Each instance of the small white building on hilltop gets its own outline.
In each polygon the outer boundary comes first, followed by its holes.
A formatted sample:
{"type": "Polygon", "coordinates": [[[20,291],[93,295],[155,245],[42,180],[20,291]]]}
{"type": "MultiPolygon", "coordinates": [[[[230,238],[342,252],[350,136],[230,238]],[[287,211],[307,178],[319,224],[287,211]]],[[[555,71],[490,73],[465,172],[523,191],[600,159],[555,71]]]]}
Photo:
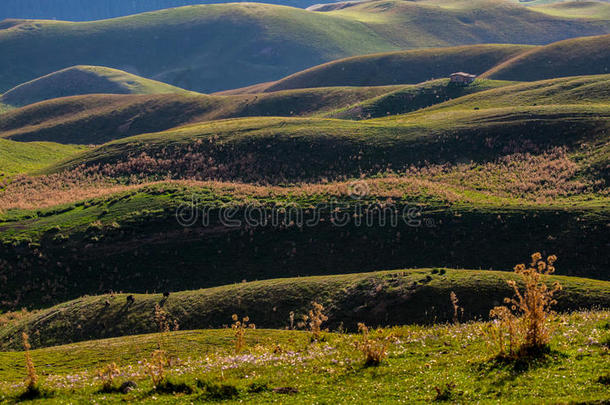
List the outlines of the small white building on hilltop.
{"type": "Polygon", "coordinates": [[[450,75],[450,82],[453,83],[467,85],[472,83],[476,79],[476,75],[471,74],[463,72],[455,72],[450,75]]]}

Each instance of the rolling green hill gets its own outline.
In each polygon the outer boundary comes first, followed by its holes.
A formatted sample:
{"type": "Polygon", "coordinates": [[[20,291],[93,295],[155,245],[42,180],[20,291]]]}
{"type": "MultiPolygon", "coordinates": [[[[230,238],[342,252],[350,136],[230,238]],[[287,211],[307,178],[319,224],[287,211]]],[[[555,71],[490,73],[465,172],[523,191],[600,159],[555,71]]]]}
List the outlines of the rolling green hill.
{"type": "Polygon", "coordinates": [[[414,85],[404,86],[396,90],[338,110],[326,115],[328,117],[346,119],[360,119],[375,118],[393,115],[403,114],[441,103],[470,94],[480,92],[498,87],[508,86],[514,82],[498,81],[480,79],[468,86],[452,85],[447,78],[414,85]]]}
{"type": "Polygon", "coordinates": [[[14,107],[23,106],[45,100],[76,95],[89,94],[150,94],[189,93],[179,88],[155,81],[136,76],[119,70],[96,66],[74,66],[47,75],[23,84],[9,90],[0,97],[0,102],[14,107]]]}
{"type": "Polygon", "coordinates": [[[610,73],[610,35],[583,38],[578,38],[562,41],[542,47],[533,49],[516,56],[512,59],[498,65],[486,72],[480,77],[502,80],[513,80],[530,81],[548,79],[559,77],[610,73]]]}
{"type": "Polygon", "coordinates": [[[582,1],[566,1],[548,4],[535,5],[532,10],[559,17],[573,18],[602,19],[606,20],[610,18],[610,4],[605,1],[582,1]]]}
{"type": "MultiPolygon", "coordinates": [[[[543,150],[548,147],[564,145],[572,148],[587,140],[607,139],[609,109],[608,105],[589,105],[571,106],[552,105],[548,106],[511,107],[482,110],[463,110],[430,114],[423,113],[356,122],[330,119],[280,118],[253,118],[217,121],[192,125],[158,133],[120,139],[100,146],[58,166],[56,170],[73,168],[79,165],[106,165],[115,175],[132,175],[134,163],[139,170],[152,175],[165,176],[171,171],[172,175],[240,181],[258,181],[275,183],[337,179],[382,171],[389,167],[398,170],[425,160],[429,162],[483,161],[495,158],[511,148],[512,144],[526,142],[543,150]],[[143,153],[153,159],[137,163],[143,153]],[[495,139],[491,147],[488,138],[495,139]],[[186,150],[192,157],[185,157],[186,150]]],[[[54,140],[69,143],[84,141],[80,138],[54,140]]]]}
{"type": "Polygon", "coordinates": [[[22,141],[50,141],[67,143],[100,144],[110,140],[163,130],[189,123],[227,118],[261,116],[321,116],[346,119],[367,119],[407,113],[435,105],[437,109],[466,109],[559,104],[601,104],[607,102],[607,75],[596,75],[565,78],[526,83],[521,85],[512,82],[477,79],[474,84],[465,87],[452,85],[445,79],[427,82],[416,85],[365,87],[339,87],[290,90],[256,94],[242,94],[233,96],[181,95],[122,96],[98,95],[65,98],[43,102],[6,113],[0,123],[0,137],[22,141]],[[478,97],[463,97],[476,92],[478,97]]]}
{"type": "Polygon", "coordinates": [[[206,92],[241,86],[282,76],[308,66],[345,55],[395,49],[396,47],[359,23],[338,17],[322,16],[301,9],[253,3],[234,3],[183,7],[94,22],[81,23],[40,21],[28,21],[0,31],[0,50],[12,50],[8,59],[3,59],[0,67],[5,73],[0,84],[0,92],[52,71],[80,64],[112,67],[188,89],[206,92]],[[45,60],[44,64],[19,67],[19,61],[34,55],[45,60]]]}
{"type": "Polygon", "coordinates": [[[409,2],[385,2],[377,1],[331,12],[315,12],[287,7],[249,3],[191,6],[87,23],[29,20],[4,22],[0,34],[0,51],[4,56],[0,62],[0,92],[53,71],[80,64],[112,67],[194,91],[209,92],[234,88],[277,79],[310,66],[346,56],[411,48],[497,42],[540,44],[577,36],[609,33],[607,21],[572,20],[545,15],[522,6],[499,3],[485,3],[484,11],[471,6],[450,9],[409,2]],[[27,63],[33,59],[44,60],[43,64],[27,63]]]}
{"type": "MultiPolygon", "coordinates": [[[[56,0],[51,2],[44,0],[4,0],[0,5],[0,20],[7,18],[30,18],[51,19],[75,21],[90,21],[130,15],[155,10],[191,5],[217,3],[227,3],[235,1],[225,0],[216,1],[210,0],[132,0],[127,2],[123,0],[104,0],[92,1],[72,0],[56,0]]],[[[314,4],[323,2],[326,0],[268,0],[267,3],[284,5],[294,7],[304,8],[314,4]]]]}
{"type": "MultiPolygon", "coordinates": [[[[313,120],[300,120],[302,133],[294,130],[295,120],[269,119],[263,132],[260,118],[205,124],[222,138],[213,140],[215,152],[228,151],[227,155],[205,153],[206,135],[198,139],[202,126],[171,132],[171,136],[149,135],[111,143],[72,161],[89,163],[90,172],[83,168],[42,179],[10,184],[0,202],[5,211],[0,216],[0,276],[8,280],[2,304],[4,308],[42,307],[85,294],[97,294],[110,289],[136,292],[192,289],[248,280],[374,270],[384,268],[443,266],[506,269],[513,265],[514,255],[528,255],[532,247],[561,255],[561,273],[608,279],[607,263],[600,240],[604,240],[608,218],[606,187],[589,174],[590,156],[607,144],[607,120],[589,106],[578,113],[574,106],[563,110],[564,116],[553,108],[490,111],[475,116],[478,121],[489,120],[493,127],[478,126],[468,132],[453,132],[432,139],[396,138],[396,127],[389,127],[385,135],[378,119],[379,132],[367,131],[351,153],[356,159],[341,159],[348,148],[354,125],[344,126],[345,133],[321,131],[316,138],[311,131],[327,128],[313,120]],[[167,178],[170,169],[173,176],[228,176],[230,159],[212,163],[204,170],[196,165],[211,156],[230,158],[230,137],[220,130],[224,126],[250,155],[236,156],[233,168],[243,168],[237,176],[272,181],[294,167],[294,178],[302,181],[322,169],[331,178],[353,167],[359,169],[396,158],[395,168],[406,159],[451,162],[440,170],[428,166],[402,176],[362,179],[369,192],[359,201],[350,194],[351,182],[270,187],[241,184],[187,181],[117,187],[112,177],[107,184],[86,176],[102,174],[119,179],[132,175],[167,178]],[[276,223],[266,222],[257,226],[229,226],[219,218],[228,207],[240,219],[250,207],[278,214],[299,207],[307,210],[319,207],[322,219],[314,226],[297,225],[284,216],[276,223]],[[334,225],[335,213],[343,220],[357,215],[357,207],[378,202],[390,203],[399,212],[416,208],[420,222],[399,222],[394,226],[334,225]],[[567,156],[557,159],[527,157],[553,146],[567,149],[567,156]],[[122,165],[90,165],[118,158],[130,153],[136,158],[124,160],[122,165]],[[176,221],[181,212],[194,219],[190,226],[176,221]],[[211,222],[203,224],[203,210],[208,213],[211,222]],[[258,130],[248,130],[246,124],[257,125],[258,130]],[[70,189],[62,189],[66,181],[73,183],[70,189]],[[154,149],[169,155],[154,155],[154,149]],[[481,162],[464,164],[474,158],[481,162]]],[[[462,126],[455,113],[443,112],[449,122],[462,126]]]]}
{"type": "Polygon", "coordinates": [[[463,71],[480,74],[502,62],[531,48],[523,45],[472,45],[466,46],[394,52],[352,57],[334,61],[299,72],[275,82],[265,83],[222,93],[223,94],[256,93],[269,92],[288,89],[324,87],[329,86],[371,86],[405,84],[416,84],[436,78],[444,78],[455,71],[463,71]]]}
{"type": "MultiPolygon", "coordinates": [[[[153,317],[155,304],[162,304],[170,319],[177,319],[182,329],[222,328],[234,313],[245,314],[256,321],[257,327],[281,329],[289,325],[290,311],[298,319],[305,315],[313,301],[323,304],[329,318],[325,325],[335,331],[340,325],[351,331],[357,330],[357,321],[372,326],[442,323],[452,321],[453,309],[448,298],[453,290],[465,310],[461,317],[463,321],[487,318],[494,304],[513,294],[505,280],[516,279],[514,274],[503,272],[437,269],[399,270],[382,272],[269,280],[245,283],[200,290],[173,293],[165,300],[161,294],[136,294],[134,304],[127,304],[127,294],[117,294],[85,297],[34,313],[18,321],[0,327],[0,350],[21,349],[21,332],[30,330],[33,347],[44,347],[96,339],[156,332],[158,328],[153,317]]],[[[570,311],[588,308],[610,308],[610,282],[570,277],[551,277],[550,282],[559,281],[564,288],[557,296],[557,311],[570,311]]]]}
{"type": "Polygon", "coordinates": [[[455,86],[450,84],[448,79],[433,81],[413,86],[408,86],[333,112],[326,115],[335,118],[354,119],[373,118],[398,115],[428,107],[419,113],[425,115],[435,111],[489,109],[515,106],[607,104],[610,99],[610,75],[596,75],[592,76],[579,76],[522,83],[478,79],[469,86],[455,86]]]}
{"type": "MultiPolygon", "coordinates": [[[[507,43],[540,44],[549,42],[545,38],[562,36],[570,32],[578,31],[577,24],[579,19],[574,19],[568,23],[568,18],[561,22],[548,20],[546,15],[536,12],[525,6],[496,0],[485,0],[457,1],[453,0],[411,1],[390,0],[386,1],[375,1],[351,2],[327,5],[327,14],[340,16],[362,22],[384,37],[410,48],[421,47],[424,40],[431,46],[442,46],[478,43],[507,43]]],[[[608,29],[608,21],[589,22],[599,29],[608,29]]],[[[317,9],[323,11],[325,6],[317,9]]]]}
{"type": "Polygon", "coordinates": [[[47,142],[35,142],[27,143],[17,142],[0,138],[0,182],[4,178],[16,174],[20,174],[37,170],[66,158],[67,157],[83,150],[82,146],[65,145],[47,142]]]}
{"type": "Polygon", "coordinates": [[[8,111],[14,108],[12,106],[0,103],[0,114],[4,112],[8,111]]]}
{"type": "Polygon", "coordinates": [[[156,132],[192,122],[235,117],[256,116],[305,116],[326,113],[394,90],[398,87],[384,87],[322,88],[286,91],[266,94],[223,97],[191,94],[151,95],[89,95],[50,100],[25,107],[5,114],[0,122],[0,137],[9,138],[22,141],[53,140],[68,142],[99,144],[114,139],[151,132],[156,132]]]}
{"type": "MultiPolygon", "coordinates": [[[[584,105],[607,104],[610,99],[610,74],[605,75],[583,76],[569,77],[532,82],[513,84],[465,96],[432,106],[421,113],[426,114],[434,111],[499,108],[520,105],[524,106],[549,105],[584,105]]],[[[478,79],[475,84],[480,80],[485,84],[485,79],[478,79]]]]}
{"type": "Polygon", "coordinates": [[[264,83],[223,92],[218,94],[243,94],[269,92],[286,89],[307,88],[325,86],[350,86],[404,84],[415,84],[435,78],[443,78],[456,71],[462,71],[477,74],[481,77],[501,80],[528,81],[540,80],[566,76],[588,75],[609,73],[609,63],[610,35],[578,38],[538,47],[532,47],[513,45],[480,45],[394,52],[345,58],[310,68],[277,81],[264,83]]]}

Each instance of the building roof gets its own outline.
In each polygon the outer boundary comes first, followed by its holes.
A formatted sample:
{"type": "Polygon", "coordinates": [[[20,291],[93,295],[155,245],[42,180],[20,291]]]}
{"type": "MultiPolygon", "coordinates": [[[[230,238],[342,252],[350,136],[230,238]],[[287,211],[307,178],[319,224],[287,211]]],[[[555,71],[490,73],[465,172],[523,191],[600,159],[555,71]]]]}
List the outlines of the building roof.
{"type": "Polygon", "coordinates": [[[450,75],[451,76],[461,76],[465,77],[474,78],[476,77],[476,75],[467,73],[465,72],[455,72],[450,75]]]}

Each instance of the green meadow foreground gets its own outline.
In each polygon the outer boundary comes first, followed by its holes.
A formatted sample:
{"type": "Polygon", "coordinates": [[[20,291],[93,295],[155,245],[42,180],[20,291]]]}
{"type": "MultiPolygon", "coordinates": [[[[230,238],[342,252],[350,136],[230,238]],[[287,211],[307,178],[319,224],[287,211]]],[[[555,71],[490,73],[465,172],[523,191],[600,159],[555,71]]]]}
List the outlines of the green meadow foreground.
{"type": "MultiPolygon", "coordinates": [[[[312,342],[311,332],[287,330],[245,330],[245,348],[238,355],[235,351],[235,329],[180,331],[93,341],[31,351],[31,357],[39,375],[46,403],[118,403],[140,401],[146,403],[187,403],[197,401],[222,401],[228,403],[412,403],[438,401],[490,403],[606,403],[610,398],[610,311],[587,311],[561,316],[551,322],[554,328],[549,354],[542,358],[525,361],[499,360],[494,358],[495,347],[484,333],[486,324],[472,323],[427,327],[409,326],[373,331],[367,335],[323,332],[319,341],[312,342]],[[146,362],[160,345],[171,359],[171,365],[164,370],[167,382],[162,389],[154,390],[146,362]],[[366,366],[363,352],[357,348],[368,338],[387,344],[387,355],[378,366],[366,366]],[[117,363],[113,375],[112,388],[129,381],[136,382],[137,388],[125,394],[113,391],[101,392],[103,381],[96,372],[111,362],[117,363]]],[[[24,352],[5,352],[0,354],[0,401],[11,404],[23,392],[24,368],[24,352]]]]}

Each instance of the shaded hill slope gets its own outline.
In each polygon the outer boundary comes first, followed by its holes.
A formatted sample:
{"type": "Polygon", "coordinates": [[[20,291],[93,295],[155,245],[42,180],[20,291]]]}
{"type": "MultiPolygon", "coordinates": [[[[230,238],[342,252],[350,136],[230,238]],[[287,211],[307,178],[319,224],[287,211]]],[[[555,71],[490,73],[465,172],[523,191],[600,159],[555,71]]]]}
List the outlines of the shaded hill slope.
{"type": "Polygon", "coordinates": [[[406,113],[428,107],[419,113],[424,114],[444,110],[477,110],[516,106],[609,104],[610,96],[610,75],[596,75],[592,76],[578,76],[522,83],[476,79],[474,83],[468,86],[451,85],[448,79],[433,81],[413,86],[408,86],[397,90],[328,114],[329,117],[349,119],[375,118],[406,113]]]}
{"type": "MultiPolygon", "coordinates": [[[[7,18],[26,18],[49,19],[76,21],[98,20],[130,15],[150,11],[183,6],[216,3],[229,3],[234,1],[224,0],[134,0],[129,1],[119,0],[100,0],[84,2],[80,0],[56,0],[52,1],[42,0],[4,0],[0,5],[0,20],[7,18]]],[[[265,3],[304,8],[317,3],[324,3],[326,0],[267,0],[265,3]]]]}
{"type": "Polygon", "coordinates": [[[380,37],[360,23],[337,17],[325,16],[295,8],[252,3],[232,3],[181,7],[107,20],[84,23],[41,21],[16,22],[11,28],[0,30],[0,51],[5,50],[9,55],[0,62],[0,67],[5,73],[0,83],[0,92],[45,74],[70,66],[84,64],[116,68],[191,90],[207,92],[240,86],[281,77],[310,65],[351,54],[396,49],[395,45],[380,37]],[[22,66],[23,61],[35,57],[45,60],[45,64],[22,66]]]}
{"type": "Polygon", "coordinates": [[[562,145],[572,148],[587,140],[608,139],[609,107],[602,105],[548,106],[502,108],[474,111],[453,111],[449,113],[407,115],[359,122],[327,119],[261,118],[238,119],[196,124],[163,132],[126,138],[111,142],[78,156],[56,168],[64,170],[83,164],[89,166],[101,164],[116,175],[131,175],[137,166],[139,171],[151,175],[166,176],[170,171],[175,176],[264,182],[309,181],[357,176],[363,173],[379,172],[391,167],[395,170],[420,162],[442,163],[463,160],[482,161],[515,151],[539,150],[562,145]],[[140,156],[149,157],[141,162],[140,156]],[[523,149],[515,145],[528,145],[523,149]],[[190,157],[184,157],[188,149],[190,157]]]}
{"type": "Polygon", "coordinates": [[[430,107],[427,111],[431,111],[455,109],[471,109],[478,108],[482,109],[504,107],[519,105],[588,104],[607,104],[610,99],[610,74],[605,75],[583,76],[569,77],[508,85],[476,94],[469,95],[430,107]]]}
{"type": "Polygon", "coordinates": [[[503,80],[515,80],[530,81],[569,76],[599,74],[605,74],[610,73],[610,35],[570,39],[530,50],[492,68],[483,74],[482,77],[503,80]]]}
{"type": "MultiPolygon", "coordinates": [[[[444,266],[507,269],[514,265],[513,255],[528,256],[533,246],[547,253],[553,252],[561,256],[561,274],[609,279],[606,238],[608,217],[607,200],[586,189],[570,198],[569,194],[541,200],[543,193],[534,188],[530,199],[517,197],[522,192],[508,188],[508,193],[486,191],[474,181],[473,187],[463,187],[463,181],[436,183],[418,175],[361,180],[369,191],[363,199],[354,199],[352,182],[315,185],[266,187],[241,184],[185,181],[143,185],[103,184],[86,178],[79,182],[76,173],[41,179],[39,187],[13,183],[2,196],[2,208],[21,195],[35,203],[28,208],[6,210],[0,214],[0,278],[5,280],[0,308],[44,307],[86,294],[98,294],[108,290],[139,292],[195,289],[249,280],[368,271],[385,268],[444,266]],[[380,203],[384,202],[399,213],[394,222],[380,203]],[[277,216],[277,220],[262,220],[267,213],[277,216]],[[367,212],[359,224],[354,218],[367,212]],[[302,217],[295,217],[294,209],[302,211],[302,217]],[[71,189],[61,189],[68,182],[72,183],[71,189]],[[474,250],[485,254],[472,256],[474,250]]],[[[513,158],[510,166],[491,168],[496,173],[484,181],[488,184],[518,176],[525,182],[518,169],[519,161],[513,158]]],[[[550,187],[563,187],[555,179],[544,176],[550,187]]],[[[464,175],[476,178],[479,165],[464,175]]],[[[554,161],[550,170],[558,171],[554,161]]]]}
{"type": "Polygon", "coordinates": [[[383,87],[337,88],[326,88],[295,90],[257,95],[249,95],[225,97],[190,94],[152,95],[97,95],[79,96],[50,100],[18,109],[4,115],[0,121],[0,137],[24,141],[43,140],[56,140],[63,143],[100,144],[110,140],[139,134],[164,130],[191,122],[245,116],[302,116],[320,114],[389,92],[398,87],[383,87]]]}
{"type": "Polygon", "coordinates": [[[146,94],[189,93],[184,90],[170,85],[136,76],[119,70],[96,66],[73,66],[44,76],[18,86],[9,90],[0,97],[0,102],[14,107],[23,106],[50,99],[85,94],[146,94]]]}
{"type": "Polygon", "coordinates": [[[396,90],[335,111],[325,115],[332,118],[351,119],[362,119],[375,118],[393,115],[404,114],[434,105],[441,104],[449,100],[459,98],[465,95],[481,92],[498,87],[510,86],[513,82],[479,79],[469,86],[452,85],[448,79],[439,79],[415,85],[403,86],[396,90]]]}
{"type": "MultiPolygon", "coordinates": [[[[426,324],[451,321],[454,312],[448,297],[452,291],[456,293],[464,310],[461,320],[486,319],[495,302],[502,302],[503,298],[513,294],[505,280],[517,279],[514,274],[503,272],[437,269],[398,270],[382,272],[269,280],[237,284],[201,290],[177,292],[164,299],[161,294],[136,294],[134,304],[126,302],[127,294],[119,294],[85,297],[32,314],[17,322],[0,327],[0,350],[21,350],[21,331],[29,331],[34,348],[65,344],[80,341],[155,332],[159,329],[154,320],[154,306],[160,302],[170,319],[178,321],[181,329],[222,328],[234,313],[246,314],[256,322],[257,328],[283,328],[290,325],[290,312],[297,320],[307,313],[313,301],[323,304],[329,318],[325,325],[333,331],[341,325],[349,331],[356,331],[358,321],[373,326],[412,324],[426,324]]],[[[589,308],[610,308],[610,282],[578,278],[556,276],[550,278],[549,282],[559,281],[564,288],[557,296],[559,312],[589,308]]]]}
{"type": "Polygon", "coordinates": [[[265,83],[241,89],[231,90],[220,94],[258,93],[300,88],[310,88],[330,86],[371,86],[405,84],[416,84],[436,78],[444,78],[455,71],[463,71],[480,74],[502,62],[531,48],[521,45],[471,45],[467,46],[393,52],[353,57],[334,61],[299,72],[275,82],[265,83]]]}
{"type": "Polygon", "coordinates": [[[605,21],[572,20],[544,15],[521,6],[486,2],[483,11],[473,7],[449,9],[408,2],[377,2],[363,3],[361,7],[322,13],[287,7],[249,3],[191,6],[87,23],[44,21],[9,21],[2,24],[8,28],[0,30],[0,51],[4,56],[0,62],[1,79],[0,92],[53,71],[80,64],[103,66],[120,69],[187,89],[206,93],[278,79],[307,67],[345,56],[410,48],[496,42],[540,44],[577,36],[609,33],[610,28],[605,21]],[[45,64],[26,64],[33,59],[44,60],[45,64]]]}
{"type": "Polygon", "coordinates": [[[603,74],[609,73],[610,35],[577,38],[539,47],[532,47],[513,45],[480,45],[394,52],[353,57],[338,60],[310,68],[273,82],[262,83],[248,87],[226,91],[219,94],[240,94],[270,92],[284,89],[305,88],[322,86],[365,85],[414,84],[437,78],[443,78],[456,71],[463,71],[479,75],[484,78],[519,81],[533,81],[568,76],[603,74]]]}

